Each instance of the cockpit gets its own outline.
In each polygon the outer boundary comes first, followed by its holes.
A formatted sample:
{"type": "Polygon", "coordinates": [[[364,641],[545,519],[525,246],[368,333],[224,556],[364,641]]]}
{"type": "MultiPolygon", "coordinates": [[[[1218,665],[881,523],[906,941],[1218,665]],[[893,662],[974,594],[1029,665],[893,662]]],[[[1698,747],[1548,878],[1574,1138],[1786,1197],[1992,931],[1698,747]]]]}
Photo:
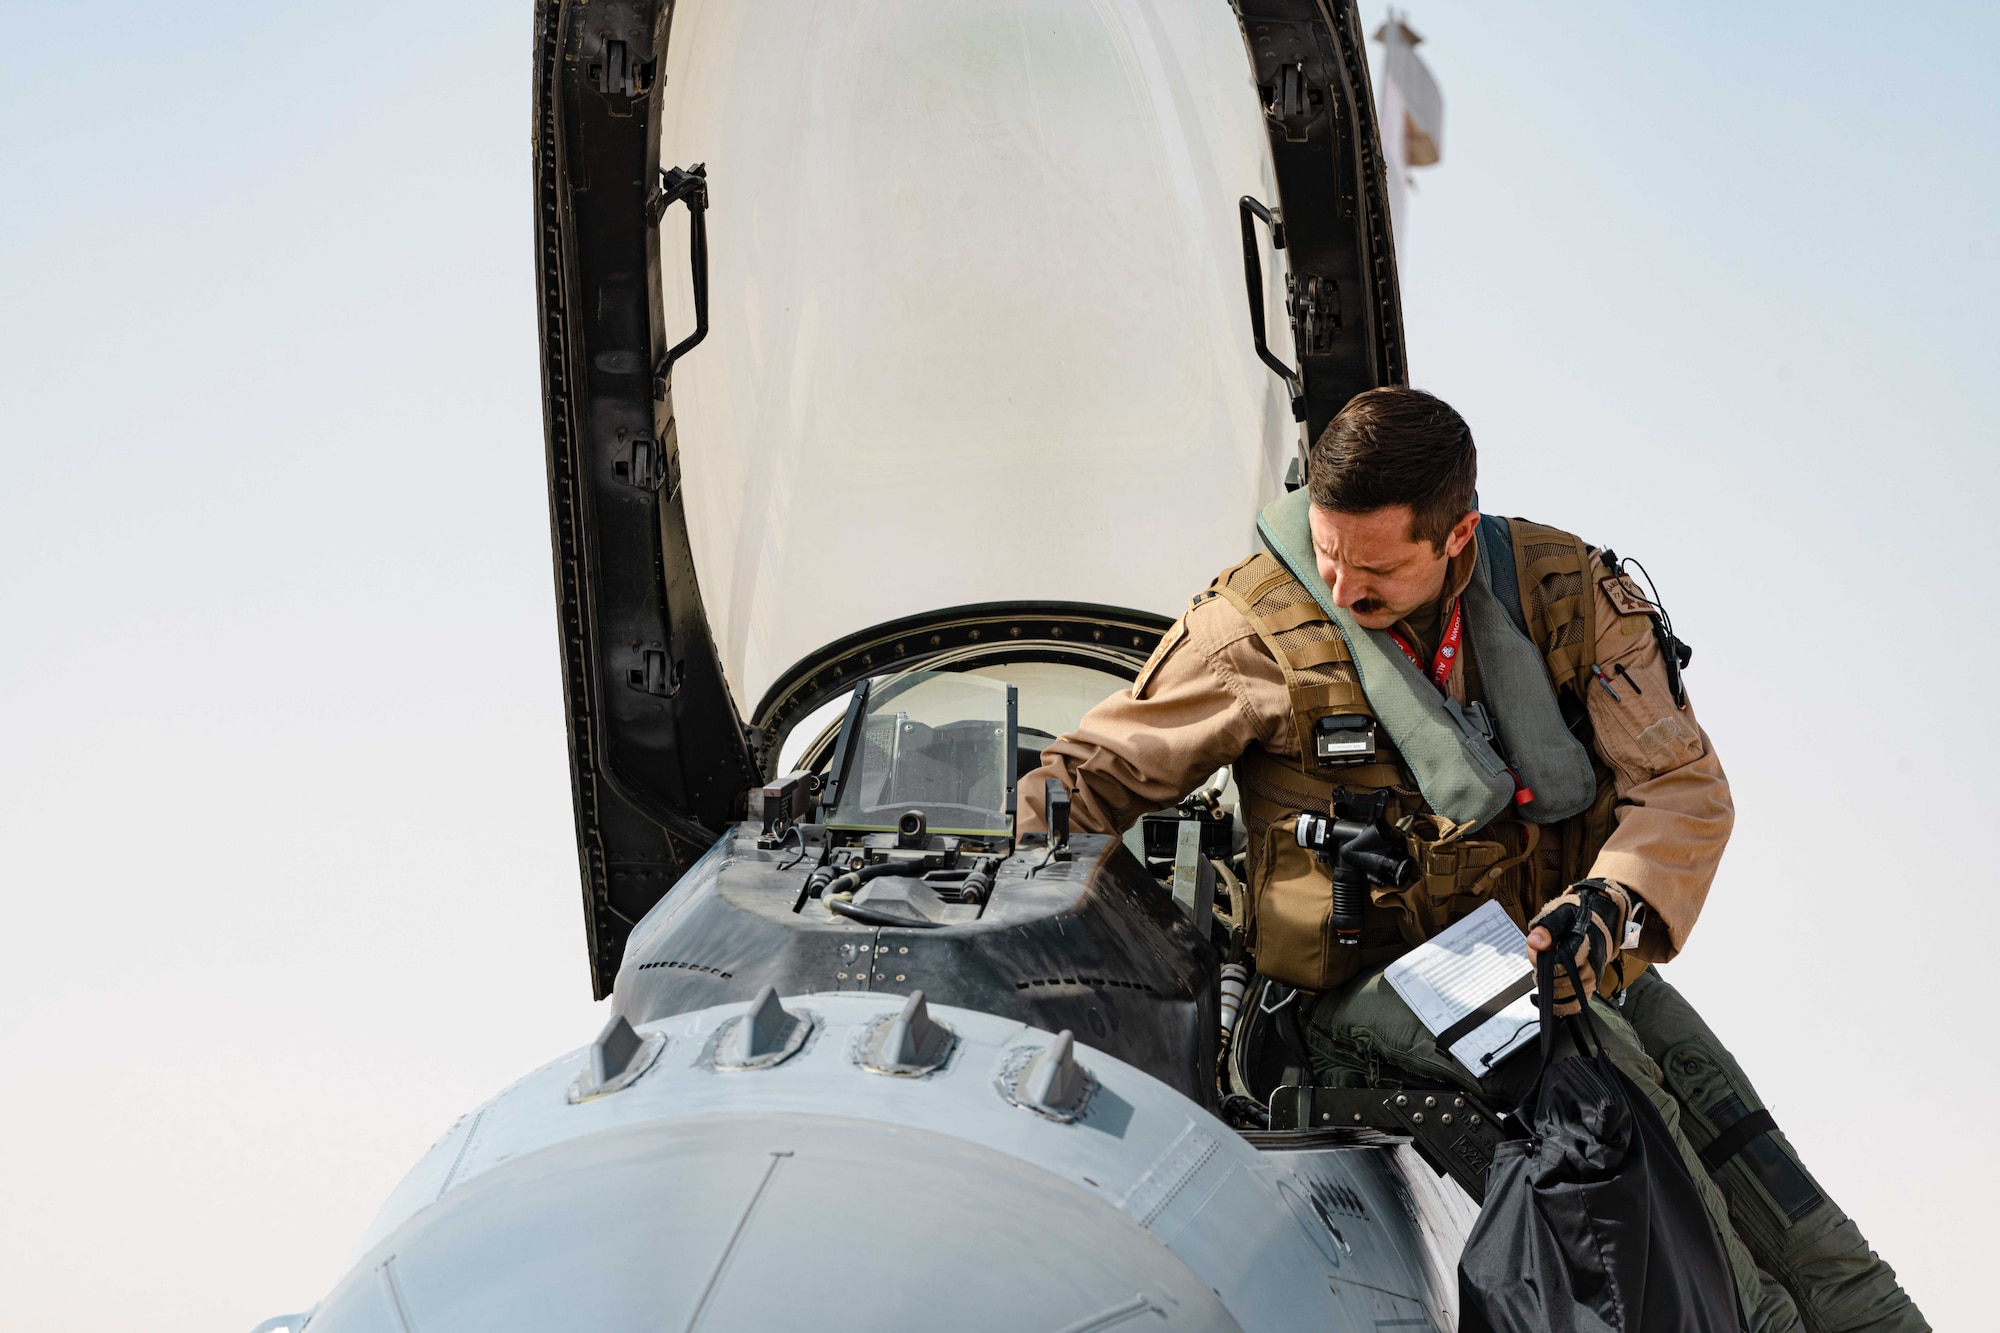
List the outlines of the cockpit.
{"type": "Polygon", "coordinates": [[[1136,829],[1126,838],[1069,832],[1058,814],[1049,833],[1017,834],[1018,782],[1038,766],[1042,748],[1130,678],[1114,665],[988,658],[958,661],[959,670],[925,668],[869,674],[802,717],[779,747],[781,774],[748,795],[745,818],[633,930],[615,990],[619,1008],[634,1024],[775,986],[784,994],[824,990],[924,990],[931,999],[1013,1016],[1051,1031],[1070,1029],[1202,1100],[1213,1100],[1218,958],[1241,911],[1228,890],[1229,816],[1216,809],[1210,836],[1177,859],[1177,840],[1136,829]],[[1201,901],[1174,891],[1199,853],[1201,901]]]}

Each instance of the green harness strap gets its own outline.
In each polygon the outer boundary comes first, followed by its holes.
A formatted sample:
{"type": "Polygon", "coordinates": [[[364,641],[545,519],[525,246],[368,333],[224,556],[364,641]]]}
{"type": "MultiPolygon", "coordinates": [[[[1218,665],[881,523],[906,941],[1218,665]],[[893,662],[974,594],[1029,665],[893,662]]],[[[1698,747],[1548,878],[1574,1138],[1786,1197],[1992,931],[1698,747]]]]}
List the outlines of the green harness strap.
{"type": "MultiPolygon", "coordinates": [[[[1302,488],[1266,506],[1257,522],[1269,550],[1311,594],[1341,632],[1368,703],[1397,746],[1431,810],[1452,823],[1478,828],[1514,805],[1515,786],[1500,755],[1464,709],[1437,690],[1383,631],[1365,629],[1334,603],[1314,558],[1308,517],[1309,493],[1302,488]]],[[[1587,809],[1596,795],[1596,780],[1588,750],[1565,727],[1542,656],[1495,597],[1487,554],[1484,550],[1463,596],[1469,640],[1476,654],[1488,709],[1521,782],[1535,797],[1518,809],[1531,822],[1550,825],[1587,809]]]]}

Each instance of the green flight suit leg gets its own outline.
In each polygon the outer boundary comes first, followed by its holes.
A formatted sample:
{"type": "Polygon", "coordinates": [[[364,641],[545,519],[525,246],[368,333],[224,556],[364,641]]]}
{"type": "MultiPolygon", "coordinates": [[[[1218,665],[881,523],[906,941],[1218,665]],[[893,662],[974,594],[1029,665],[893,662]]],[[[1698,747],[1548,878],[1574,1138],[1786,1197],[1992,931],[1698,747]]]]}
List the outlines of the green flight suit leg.
{"type": "MultiPolygon", "coordinates": [[[[1306,1019],[1306,1039],[1316,1078],[1322,1086],[1368,1087],[1418,1081],[1465,1087],[1508,1109],[1519,1103],[1537,1071],[1531,1056],[1512,1059],[1485,1080],[1476,1080],[1436,1049],[1430,1034],[1376,970],[1322,995],[1306,1019]]],[[[1722,1241],[1751,1333],[1807,1333],[1799,1311],[1784,1287],[1760,1271],[1754,1257],[1733,1226],[1727,1200],[1708,1175],[1682,1126],[1681,1109],[1637,1033],[1616,1009],[1596,999],[1592,1011],[1614,1064],[1652,1101],[1673,1136],[1722,1241]]],[[[1555,1059],[1576,1053],[1566,1030],[1559,1035],[1555,1059]]]]}
{"type": "MultiPolygon", "coordinates": [[[[1893,1269],[1871,1250],[1857,1227],[1805,1170],[1780,1130],[1753,1139],[1715,1173],[1728,1201],[1730,1221],[1759,1264],[1792,1292],[1812,1333],[1914,1333],[1931,1328],[1898,1283],[1893,1269]]],[[[1708,1148],[1726,1124],[1765,1107],[1739,1066],[1688,1002],[1651,968],[1629,987],[1621,1013],[1660,1070],[1681,1108],[1680,1129],[1697,1150],[1708,1148]]]]}

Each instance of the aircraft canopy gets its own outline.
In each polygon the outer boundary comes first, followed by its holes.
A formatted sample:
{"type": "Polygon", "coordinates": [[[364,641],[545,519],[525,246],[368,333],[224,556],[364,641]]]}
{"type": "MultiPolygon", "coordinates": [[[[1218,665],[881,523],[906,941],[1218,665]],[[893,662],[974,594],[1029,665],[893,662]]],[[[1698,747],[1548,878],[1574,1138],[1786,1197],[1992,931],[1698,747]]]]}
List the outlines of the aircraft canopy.
{"type": "MultiPolygon", "coordinates": [[[[1230,7],[1154,0],[1028,0],[984,8],[917,0],[684,0],[674,8],[662,89],[660,166],[707,165],[711,333],[671,372],[683,491],[697,575],[727,681],[744,717],[785,670],[839,637],[904,616],[962,604],[1038,599],[1105,604],[1173,615],[1220,569],[1254,549],[1254,514],[1277,493],[1299,437],[1282,384],[1255,357],[1242,281],[1238,197],[1275,200],[1263,112],[1230,7]]],[[[687,210],[669,210],[659,246],[668,339],[693,329],[687,210]]],[[[1264,249],[1267,322],[1277,357],[1290,361],[1282,255],[1264,249]]]]}

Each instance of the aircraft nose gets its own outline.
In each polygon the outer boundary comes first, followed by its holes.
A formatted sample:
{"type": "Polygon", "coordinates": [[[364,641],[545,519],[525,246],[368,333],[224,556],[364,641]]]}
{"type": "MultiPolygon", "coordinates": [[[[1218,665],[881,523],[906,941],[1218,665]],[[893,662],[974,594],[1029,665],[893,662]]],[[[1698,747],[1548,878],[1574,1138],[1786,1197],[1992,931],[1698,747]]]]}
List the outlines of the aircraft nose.
{"type": "Polygon", "coordinates": [[[1109,1202],[1076,1184],[964,1139],[857,1119],[796,1115],[751,1115],[639,1124],[571,1140],[495,1167],[420,1210],[365,1257],[313,1315],[312,1333],[506,1333],[583,1327],[599,1331],[836,1329],[875,1330],[1055,1330],[1102,1327],[1142,1316],[1148,1330],[1237,1330],[1218,1298],[1176,1256],[1109,1202]]]}

